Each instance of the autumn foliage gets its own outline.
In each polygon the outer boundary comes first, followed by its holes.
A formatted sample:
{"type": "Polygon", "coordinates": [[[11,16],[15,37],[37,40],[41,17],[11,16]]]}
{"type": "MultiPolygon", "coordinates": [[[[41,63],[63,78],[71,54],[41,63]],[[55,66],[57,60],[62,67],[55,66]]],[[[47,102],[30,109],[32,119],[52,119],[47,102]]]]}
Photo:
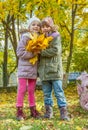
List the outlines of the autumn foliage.
{"type": "Polygon", "coordinates": [[[35,54],[36,54],[35,57],[31,58],[30,61],[32,64],[35,64],[38,59],[38,54],[36,53],[40,52],[45,49],[49,46],[49,42],[54,38],[50,36],[49,37],[45,37],[45,35],[44,34],[38,35],[35,33],[33,35],[31,34],[30,36],[31,40],[29,40],[27,46],[26,45],[26,50],[35,54]]]}

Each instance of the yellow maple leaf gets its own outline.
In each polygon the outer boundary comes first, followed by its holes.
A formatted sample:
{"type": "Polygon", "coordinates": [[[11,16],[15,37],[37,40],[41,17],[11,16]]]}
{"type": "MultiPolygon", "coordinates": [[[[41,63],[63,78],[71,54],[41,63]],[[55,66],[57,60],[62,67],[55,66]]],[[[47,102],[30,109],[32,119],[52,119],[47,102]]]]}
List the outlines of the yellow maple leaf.
{"type": "Polygon", "coordinates": [[[33,43],[33,41],[31,40],[29,41],[28,42],[28,43],[26,47],[26,50],[30,52],[31,50],[31,46],[33,43]]]}
{"type": "Polygon", "coordinates": [[[44,34],[43,34],[39,35],[39,36],[37,40],[38,42],[42,42],[44,39],[45,38],[44,34]]]}
{"type": "Polygon", "coordinates": [[[38,58],[38,55],[36,55],[36,56],[32,58],[29,60],[32,65],[33,63],[33,65],[37,62],[38,58]]]}
{"type": "Polygon", "coordinates": [[[52,38],[54,37],[50,36],[48,37],[47,38],[48,42],[52,41],[54,39],[52,38]]]}
{"type": "Polygon", "coordinates": [[[42,50],[45,49],[49,46],[48,40],[49,39],[45,38],[42,44],[42,50]]]}
{"type": "MultiPolygon", "coordinates": [[[[34,53],[39,52],[42,50],[46,49],[49,45],[49,42],[54,38],[50,36],[49,37],[45,37],[45,36],[46,35],[42,34],[38,36],[35,32],[34,34],[30,34],[31,41],[30,39],[28,42],[26,48],[27,51],[32,52],[34,53]]],[[[38,58],[36,55],[35,57],[30,59],[30,62],[33,64],[35,64],[38,59],[38,58]]]]}

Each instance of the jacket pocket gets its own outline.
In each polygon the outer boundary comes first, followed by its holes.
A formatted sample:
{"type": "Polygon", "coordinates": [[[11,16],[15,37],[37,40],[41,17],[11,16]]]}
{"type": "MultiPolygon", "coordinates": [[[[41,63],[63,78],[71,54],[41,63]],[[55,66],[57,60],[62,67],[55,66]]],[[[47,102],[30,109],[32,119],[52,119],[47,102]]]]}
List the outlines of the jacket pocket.
{"type": "Polygon", "coordinates": [[[54,73],[58,71],[57,69],[58,67],[57,68],[57,63],[55,63],[51,64],[53,63],[49,64],[51,63],[46,63],[46,65],[45,69],[46,73],[54,73]]]}

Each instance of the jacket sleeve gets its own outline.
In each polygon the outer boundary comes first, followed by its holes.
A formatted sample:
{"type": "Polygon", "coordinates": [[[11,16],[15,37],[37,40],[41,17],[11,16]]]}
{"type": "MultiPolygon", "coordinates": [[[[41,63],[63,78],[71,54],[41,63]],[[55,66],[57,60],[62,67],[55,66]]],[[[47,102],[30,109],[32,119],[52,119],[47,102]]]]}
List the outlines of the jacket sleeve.
{"type": "Polygon", "coordinates": [[[61,47],[61,40],[59,35],[58,37],[54,38],[50,44],[49,48],[46,49],[41,52],[41,56],[52,57],[56,55],[61,55],[62,48],[61,47]]]}
{"type": "Polygon", "coordinates": [[[30,52],[26,51],[25,47],[27,43],[27,41],[30,39],[26,36],[22,36],[19,42],[19,44],[17,48],[17,52],[16,50],[17,54],[17,56],[20,58],[25,59],[29,59],[35,56],[34,55],[34,54],[30,52]]]}

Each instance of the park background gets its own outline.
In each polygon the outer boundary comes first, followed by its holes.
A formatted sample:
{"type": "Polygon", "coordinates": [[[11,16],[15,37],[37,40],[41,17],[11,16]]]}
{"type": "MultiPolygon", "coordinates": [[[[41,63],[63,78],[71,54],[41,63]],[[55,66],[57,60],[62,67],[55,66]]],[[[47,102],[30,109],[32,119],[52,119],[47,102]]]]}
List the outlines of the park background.
{"type": "MultiPolygon", "coordinates": [[[[82,72],[84,71],[88,72],[88,0],[34,0],[0,0],[0,129],[3,130],[19,130],[24,126],[28,126],[29,128],[27,129],[36,130],[47,130],[52,128],[52,130],[84,130],[88,129],[88,111],[83,110],[80,106],[79,102],[79,98],[76,90],[76,86],[75,82],[76,78],[72,80],[69,80],[69,74],[77,74],[76,76],[82,72]],[[15,103],[17,84],[17,67],[18,59],[16,55],[16,50],[20,37],[20,29],[29,27],[28,26],[28,22],[32,16],[36,16],[40,18],[41,19],[47,16],[51,16],[54,20],[55,24],[57,24],[59,27],[58,31],[60,32],[62,41],[62,56],[63,60],[64,78],[64,83],[65,91],[68,102],[69,110],[71,114],[71,120],[69,123],[65,122],[61,122],[58,118],[59,118],[58,111],[55,105],[54,112],[56,112],[56,117],[52,120],[48,121],[48,120],[39,121],[32,119],[20,123],[15,120],[15,103]]],[[[36,90],[37,95],[38,109],[42,110],[43,102],[43,98],[42,91],[40,90],[36,90]]],[[[26,103],[26,99],[25,102],[25,107],[27,107],[26,103]]],[[[28,128],[26,127],[23,129],[25,130],[28,128]]],[[[27,112],[29,111],[27,108],[27,112]]]]}

